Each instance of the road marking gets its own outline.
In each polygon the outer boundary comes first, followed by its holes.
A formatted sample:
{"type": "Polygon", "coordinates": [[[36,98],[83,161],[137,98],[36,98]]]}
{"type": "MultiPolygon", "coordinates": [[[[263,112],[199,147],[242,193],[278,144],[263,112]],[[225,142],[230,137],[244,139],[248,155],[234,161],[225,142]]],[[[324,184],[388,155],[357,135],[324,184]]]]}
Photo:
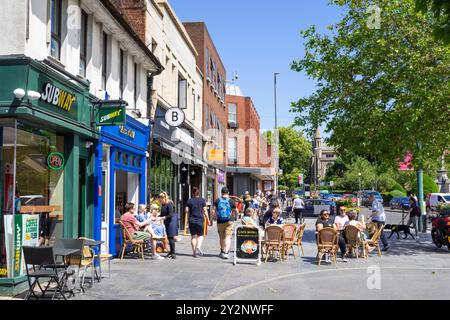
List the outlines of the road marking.
{"type": "MultiPolygon", "coordinates": [[[[318,273],[329,272],[343,271],[354,270],[367,270],[367,267],[363,268],[357,267],[359,268],[346,268],[321,270],[317,270],[305,272],[299,272],[287,274],[266,280],[262,280],[245,286],[241,286],[225,291],[221,293],[216,296],[210,296],[214,300],[219,300],[224,299],[228,297],[237,293],[259,285],[267,284],[271,282],[280,280],[294,276],[301,276],[318,273]]],[[[392,270],[443,270],[450,271],[450,268],[443,268],[421,267],[382,267],[381,270],[391,269],[392,270]]]]}

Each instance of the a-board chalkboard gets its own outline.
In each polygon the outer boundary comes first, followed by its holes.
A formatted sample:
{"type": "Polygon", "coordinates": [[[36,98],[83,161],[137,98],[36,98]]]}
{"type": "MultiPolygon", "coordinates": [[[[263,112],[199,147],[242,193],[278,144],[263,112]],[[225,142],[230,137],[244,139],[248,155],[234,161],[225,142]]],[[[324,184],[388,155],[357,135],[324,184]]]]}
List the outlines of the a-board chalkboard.
{"type": "Polygon", "coordinates": [[[236,257],[239,259],[243,259],[258,260],[260,252],[259,233],[258,228],[254,228],[250,227],[241,226],[236,229],[236,257]]]}

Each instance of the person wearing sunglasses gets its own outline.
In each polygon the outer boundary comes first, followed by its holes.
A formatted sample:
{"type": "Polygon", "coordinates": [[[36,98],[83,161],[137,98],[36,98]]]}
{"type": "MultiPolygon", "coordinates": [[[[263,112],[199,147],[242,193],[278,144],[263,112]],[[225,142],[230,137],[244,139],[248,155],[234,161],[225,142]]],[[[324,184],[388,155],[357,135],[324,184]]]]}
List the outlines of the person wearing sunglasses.
{"type": "MultiPolygon", "coordinates": [[[[316,222],[316,228],[317,232],[318,232],[324,228],[332,228],[338,231],[339,231],[339,229],[338,225],[334,223],[332,219],[330,219],[330,214],[328,210],[322,210],[320,213],[319,217],[316,222]]],[[[346,245],[345,240],[340,234],[338,244],[340,249],[342,262],[347,262],[345,255],[346,251],[346,245]]]]}

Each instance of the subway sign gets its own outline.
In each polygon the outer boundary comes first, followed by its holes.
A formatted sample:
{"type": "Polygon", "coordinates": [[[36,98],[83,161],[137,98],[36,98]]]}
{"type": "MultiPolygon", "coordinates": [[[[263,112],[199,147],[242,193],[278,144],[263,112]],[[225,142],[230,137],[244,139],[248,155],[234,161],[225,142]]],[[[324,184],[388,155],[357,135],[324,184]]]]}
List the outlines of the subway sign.
{"type": "Polygon", "coordinates": [[[96,118],[96,126],[107,126],[126,125],[126,106],[117,106],[111,107],[102,107],[97,109],[96,118]]]}
{"type": "Polygon", "coordinates": [[[72,108],[76,101],[76,96],[64,90],[59,88],[52,84],[48,82],[44,83],[43,91],[41,94],[40,100],[57,107],[63,110],[70,112],[72,108]]]}

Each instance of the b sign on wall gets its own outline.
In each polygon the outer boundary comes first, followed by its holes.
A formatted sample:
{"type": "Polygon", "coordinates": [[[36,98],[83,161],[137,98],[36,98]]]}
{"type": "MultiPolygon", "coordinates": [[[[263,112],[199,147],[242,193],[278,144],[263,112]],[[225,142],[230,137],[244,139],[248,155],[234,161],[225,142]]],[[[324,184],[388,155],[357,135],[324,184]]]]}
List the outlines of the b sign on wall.
{"type": "Polygon", "coordinates": [[[182,109],[178,108],[170,108],[165,114],[165,120],[169,125],[173,127],[177,127],[184,123],[185,118],[185,115],[182,109]]]}

